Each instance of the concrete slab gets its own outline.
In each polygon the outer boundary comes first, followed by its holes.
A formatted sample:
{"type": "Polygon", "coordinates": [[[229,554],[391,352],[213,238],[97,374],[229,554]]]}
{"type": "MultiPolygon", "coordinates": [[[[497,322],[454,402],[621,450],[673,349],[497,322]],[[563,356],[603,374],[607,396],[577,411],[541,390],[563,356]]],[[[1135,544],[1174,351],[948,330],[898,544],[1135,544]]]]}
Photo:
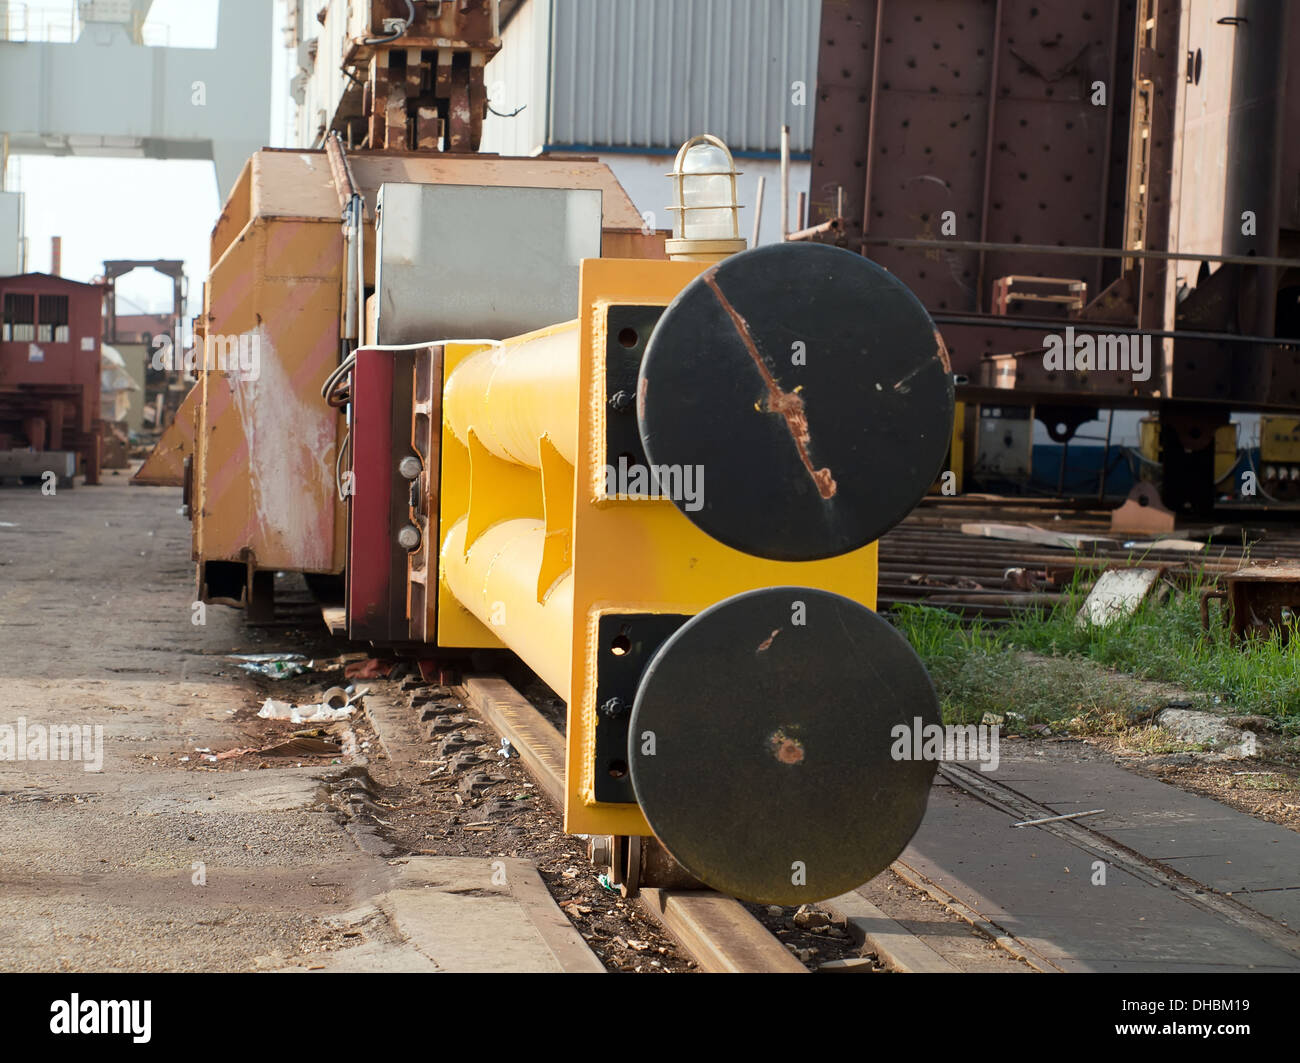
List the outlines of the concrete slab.
{"type": "Polygon", "coordinates": [[[53,472],[58,479],[67,480],[76,474],[77,453],[69,451],[51,451],[37,452],[17,450],[0,450],[0,478],[19,477],[41,477],[48,471],[53,472]]]}
{"type": "Polygon", "coordinates": [[[1104,885],[1093,885],[1095,854],[1044,830],[1012,829],[1013,817],[942,781],[935,786],[923,826],[899,861],[903,868],[941,886],[1026,945],[1042,961],[1037,965],[1061,971],[1178,971],[1208,965],[1217,970],[1300,970],[1298,957],[1168,890],[1138,879],[1108,864],[1104,885]]]}
{"type": "MultiPolygon", "coordinates": [[[[958,973],[959,969],[942,956],[919,937],[913,934],[889,917],[859,892],[853,891],[821,904],[838,919],[845,920],[849,931],[858,942],[868,945],[890,969],[900,973],[958,973]]],[[[826,969],[828,965],[823,964],[818,970],[826,969]]]]}
{"type": "Polygon", "coordinates": [[[1059,814],[1104,807],[1105,813],[1082,821],[1086,827],[1216,890],[1233,894],[1239,902],[1293,927],[1300,927],[1300,834],[1240,812],[1210,799],[1128,771],[1119,765],[1099,760],[1076,762],[1059,759],[1003,759],[996,780],[1059,814]]]}
{"type": "Polygon", "coordinates": [[[413,857],[401,866],[395,886],[378,901],[401,936],[442,971],[469,973],[541,972],[603,973],[604,967],[556,905],[532,864],[522,860],[437,857],[413,857]]]}

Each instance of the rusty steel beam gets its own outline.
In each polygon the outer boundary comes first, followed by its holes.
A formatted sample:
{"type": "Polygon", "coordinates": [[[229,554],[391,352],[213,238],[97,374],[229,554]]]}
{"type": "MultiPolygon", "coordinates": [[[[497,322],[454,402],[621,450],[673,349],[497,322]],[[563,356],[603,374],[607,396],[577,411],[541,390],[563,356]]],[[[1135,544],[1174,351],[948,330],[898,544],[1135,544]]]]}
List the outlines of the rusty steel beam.
{"type": "Polygon", "coordinates": [[[1300,259],[1285,257],[1265,257],[1249,255],[1228,255],[1194,251],[1173,251],[1107,248],[1107,247],[1014,244],[979,241],[965,241],[954,239],[920,239],[893,237],[864,237],[863,244],[869,246],[886,246],[896,248],[993,251],[1029,255],[1052,255],[1091,258],[1153,260],[1184,260],[1234,264],[1254,267],[1267,266],[1300,269],[1300,259]]]}

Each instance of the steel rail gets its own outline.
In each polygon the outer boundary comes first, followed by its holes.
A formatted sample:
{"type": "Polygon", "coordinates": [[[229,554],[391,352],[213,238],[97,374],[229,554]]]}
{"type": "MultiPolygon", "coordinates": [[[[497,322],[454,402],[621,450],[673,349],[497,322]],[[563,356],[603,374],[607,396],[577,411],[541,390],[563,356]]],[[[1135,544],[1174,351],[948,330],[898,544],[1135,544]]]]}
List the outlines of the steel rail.
{"type": "MultiPolygon", "coordinates": [[[[807,969],[738,901],[711,890],[670,890],[643,889],[636,898],[641,908],[663,926],[707,973],[807,973],[807,969]]],[[[563,808],[565,796],[565,741],[557,729],[509,683],[496,676],[467,676],[458,690],[462,700],[514,747],[531,776],[558,807],[563,808]]]]}

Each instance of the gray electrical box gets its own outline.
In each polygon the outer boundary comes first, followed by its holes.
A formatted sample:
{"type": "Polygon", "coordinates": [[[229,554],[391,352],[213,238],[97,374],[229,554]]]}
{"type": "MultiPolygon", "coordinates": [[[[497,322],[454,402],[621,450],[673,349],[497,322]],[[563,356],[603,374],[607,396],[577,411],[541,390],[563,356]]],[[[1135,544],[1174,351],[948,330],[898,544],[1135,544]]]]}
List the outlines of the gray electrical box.
{"type": "Polygon", "coordinates": [[[981,406],[974,470],[976,479],[1027,481],[1032,471],[1032,450],[1034,434],[1033,406],[1007,406],[997,407],[981,406]]]}
{"type": "Polygon", "coordinates": [[[578,312],[580,261],[601,256],[602,198],[600,190],[448,185],[386,184],[380,188],[376,264],[377,342],[397,345],[450,338],[504,339],[575,318],[578,312]]]}

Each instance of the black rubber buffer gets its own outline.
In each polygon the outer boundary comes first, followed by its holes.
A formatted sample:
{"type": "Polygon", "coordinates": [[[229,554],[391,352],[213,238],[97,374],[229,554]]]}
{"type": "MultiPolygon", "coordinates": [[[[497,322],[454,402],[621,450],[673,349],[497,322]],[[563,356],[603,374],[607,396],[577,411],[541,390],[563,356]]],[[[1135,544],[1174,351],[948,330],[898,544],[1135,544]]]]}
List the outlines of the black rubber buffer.
{"type": "Polygon", "coordinates": [[[877,540],[915,507],[944,468],[953,429],[954,387],[946,350],[925,308],[900,280],[862,256],[823,245],[794,243],[761,248],[728,258],[693,281],[667,309],[650,339],[638,381],[638,429],[650,464],[680,477],[685,469],[701,470],[693,482],[703,488],[673,500],[694,524],[719,541],[745,553],[773,560],[802,561],[838,556],[877,540]]]}
{"type": "Polygon", "coordinates": [[[937,763],[933,756],[919,756],[927,729],[940,723],[938,700],[924,666],[903,636],[875,613],[851,599],[809,588],[781,587],[750,592],[726,600],[692,618],[663,644],[642,676],[630,720],[628,761],[636,797],[656,837],[692,875],[718,890],[746,900],[789,906],[841,895],[882,872],[901,853],[921,823],[937,763]]]}

